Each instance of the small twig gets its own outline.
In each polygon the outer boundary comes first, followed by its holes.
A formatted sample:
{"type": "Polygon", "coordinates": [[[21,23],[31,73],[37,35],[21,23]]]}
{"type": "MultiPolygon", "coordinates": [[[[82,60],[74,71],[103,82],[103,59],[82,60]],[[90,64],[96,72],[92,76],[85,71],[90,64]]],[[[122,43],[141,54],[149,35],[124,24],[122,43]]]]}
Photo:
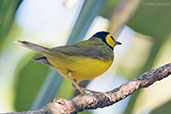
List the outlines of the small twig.
{"type": "Polygon", "coordinates": [[[155,82],[167,77],[171,74],[171,63],[170,63],[163,66],[153,70],[145,73],[139,76],[139,77],[129,81],[121,85],[120,87],[116,88],[109,92],[106,92],[107,95],[111,97],[110,98],[106,97],[107,96],[103,94],[99,94],[89,95],[90,94],[79,95],[70,100],[59,98],[54,99],[54,100],[47,105],[40,109],[36,111],[31,111],[10,113],[11,114],[75,114],[78,112],[80,112],[87,109],[91,109],[102,108],[113,104],[125,98],[134,92],[138,89],[148,87],[154,83],[155,82]]]}

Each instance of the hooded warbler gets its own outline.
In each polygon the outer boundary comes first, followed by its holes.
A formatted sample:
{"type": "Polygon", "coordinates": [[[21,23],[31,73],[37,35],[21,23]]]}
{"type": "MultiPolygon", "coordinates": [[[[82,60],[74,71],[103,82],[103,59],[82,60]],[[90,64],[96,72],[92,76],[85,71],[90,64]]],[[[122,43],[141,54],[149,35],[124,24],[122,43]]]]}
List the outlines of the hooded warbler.
{"type": "Polygon", "coordinates": [[[82,91],[86,91],[93,92],[93,91],[79,86],[77,83],[83,80],[89,80],[94,78],[102,74],[106,71],[108,70],[112,63],[114,58],[114,55],[113,50],[116,45],[120,45],[121,43],[115,40],[113,36],[108,32],[100,31],[102,32],[98,32],[91,37],[90,39],[76,43],[72,45],[61,46],[52,48],[49,48],[45,47],[25,41],[19,41],[18,39],[18,43],[28,48],[37,52],[38,53],[43,55],[43,57],[37,58],[34,60],[41,63],[47,64],[56,68],[57,71],[63,76],[68,79],[72,81],[73,86],[81,92],[79,93],[85,93],[82,91]]]}

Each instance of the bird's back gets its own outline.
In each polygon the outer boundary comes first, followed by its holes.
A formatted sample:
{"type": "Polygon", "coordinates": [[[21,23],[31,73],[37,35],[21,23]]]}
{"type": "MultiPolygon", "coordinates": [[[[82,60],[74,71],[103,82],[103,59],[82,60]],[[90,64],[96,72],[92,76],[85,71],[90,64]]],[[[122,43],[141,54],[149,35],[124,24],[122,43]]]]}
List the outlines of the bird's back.
{"type": "Polygon", "coordinates": [[[73,45],[63,46],[52,48],[54,50],[58,52],[60,52],[67,55],[72,56],[88,57],[89,58],[102,59],[107,60],[113,58],[113,50],[110,49],[105,43],[100,40],[102,39],[92,38],[91,39],[77,43],[73,45]]]}

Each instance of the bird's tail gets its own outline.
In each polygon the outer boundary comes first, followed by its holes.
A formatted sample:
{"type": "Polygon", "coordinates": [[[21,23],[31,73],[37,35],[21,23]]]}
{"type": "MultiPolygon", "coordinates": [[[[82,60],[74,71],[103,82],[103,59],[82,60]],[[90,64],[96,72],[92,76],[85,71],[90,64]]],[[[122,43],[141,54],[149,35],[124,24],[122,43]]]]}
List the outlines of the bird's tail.
{"type": "Polygon", "coordinates": [[[50,49],[36,44],[30,43],[31,42],[17,40],[17,44],[18,43],[21,45],[34,51],[41,54],[46,53],[52,53],[50,49]]]}

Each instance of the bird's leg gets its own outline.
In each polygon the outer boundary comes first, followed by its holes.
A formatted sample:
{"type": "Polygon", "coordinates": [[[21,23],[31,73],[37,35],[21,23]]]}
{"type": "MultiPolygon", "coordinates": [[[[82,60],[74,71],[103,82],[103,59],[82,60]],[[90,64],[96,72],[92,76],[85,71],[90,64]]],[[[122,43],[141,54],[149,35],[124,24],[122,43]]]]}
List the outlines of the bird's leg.
{"type": "Polygon", "coordinates": [[[70,75],[68,77],[72,82],[73,87],[79,90],[81,94],[84,94],[83,89],[82,91],[82,87],[81,89],[80,86],[75,82],[77,81],[73,80],[71,76],[72,75],[69,71],[68,75],[70,75]]]}
{"type": "Polygon", "coordinates": [[[84,91],[88,91],[87,92],[95,94],[100,93],[100,92],[95,91],[88,89],[87,89],[83,87],[78,86],[84,91]]]}
{"type": "Polygon", "coordinates": [[[100,93],[105,95],[107,98],[111,99],[111,97],[104,92],[99,92],[87,89],[83,87],[81,87],[77,84],[75,80],[73,80],[71,76],[72,76],[72,74],[70,71],[68,74],[68,77],[72,82],[73,87],[79,90],[81,94],[85,94],[84,90],[85,91],[89,91],[87,92],[95,94],[100,94],[100,93]]]}

